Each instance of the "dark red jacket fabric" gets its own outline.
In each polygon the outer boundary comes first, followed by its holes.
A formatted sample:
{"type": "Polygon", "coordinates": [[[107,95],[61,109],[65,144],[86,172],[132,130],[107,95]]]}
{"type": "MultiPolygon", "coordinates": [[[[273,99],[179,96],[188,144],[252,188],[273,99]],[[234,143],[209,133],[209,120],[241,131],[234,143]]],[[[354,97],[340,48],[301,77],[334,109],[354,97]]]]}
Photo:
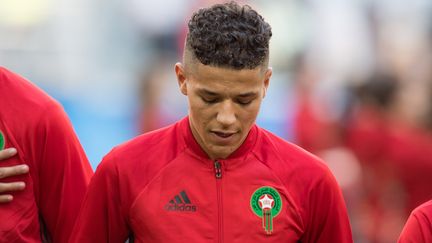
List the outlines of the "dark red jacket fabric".
{"type": "Polygon", "coordinates": [[[398,243],[432,243],[432,200],[421,205],[414,210],[410,216],[401,234],[398,243]]]}
{"type": "Polygon", "coordinates": [[[11,178],[0,179],[0,182],[25,181],[26,187],[23,191],[12,193],[15,200],[6,204],[0,204],[0,242],[14,243],[23,242],[29,243],[38,242],[67,242],[74,224],[88,184],[93,173],[88,161],[68,119],[60,105],[41,90],[23,78],[5,69],[0,67],[0,131],[4,144],[4,148],[14,147],[19,151],[16,156],[1,162],[1,166],[9,166],[21,164],[27,164],[30,170],[28,174],[11,178]]]}

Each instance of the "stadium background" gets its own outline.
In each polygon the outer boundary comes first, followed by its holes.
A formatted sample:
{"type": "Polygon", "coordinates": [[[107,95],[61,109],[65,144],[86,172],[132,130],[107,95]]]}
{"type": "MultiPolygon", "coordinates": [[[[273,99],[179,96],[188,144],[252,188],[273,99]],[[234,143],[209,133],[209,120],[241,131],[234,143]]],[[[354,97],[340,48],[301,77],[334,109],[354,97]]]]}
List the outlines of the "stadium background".
{"type": "MultiPolygon", "coordinates": [[[[260,125],[322,157],[332,170],[344,191],[356,242],[394,242],[411,209],[432,195],[432,155],[429,150],[432,144],[432,0],[325,0],[243,0],[258,10],[273,27],[270,63],[274,70],[268,95],[264,101],[258,121],[260,125]]],[[[219,1],[203,0],[160,0],[156,1],[136,0],[0,0],[0,64],[28,78],[61,102],[71,120],[94,169],[110,148],[141,133],[172,123],[187,114],[186,99],[178,92],[173,66],[180,56],[188,18],[194,9],[219,1]]]]}

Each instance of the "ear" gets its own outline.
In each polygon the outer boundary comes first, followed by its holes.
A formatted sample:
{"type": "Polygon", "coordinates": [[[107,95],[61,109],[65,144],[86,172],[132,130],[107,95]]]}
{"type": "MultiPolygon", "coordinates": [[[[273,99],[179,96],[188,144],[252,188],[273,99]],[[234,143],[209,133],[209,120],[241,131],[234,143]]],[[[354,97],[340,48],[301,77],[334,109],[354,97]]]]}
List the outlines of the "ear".
{"type": "Polygon", "coordinates": [[[272,75],[272,69],[270,66],[266,71],[264,75],[264,88],[263,99],[266,95],[267,91],[270,81],[270,79],[272,75]]]}
{"type": "Polygon", "coordinates": [[[184,66],[180,63],[179,62],[175,64],[175,71],[179,88],[182,94],[187,95],[187,80],[186,78],[184,66]]]}

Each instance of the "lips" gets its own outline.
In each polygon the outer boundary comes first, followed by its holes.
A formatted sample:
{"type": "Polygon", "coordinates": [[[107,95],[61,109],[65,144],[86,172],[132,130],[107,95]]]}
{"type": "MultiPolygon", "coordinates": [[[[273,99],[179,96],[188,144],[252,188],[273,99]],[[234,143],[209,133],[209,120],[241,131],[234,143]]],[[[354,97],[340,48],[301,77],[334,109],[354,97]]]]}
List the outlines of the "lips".
{"type": "Polygon", "coordinates": [[[232,132],[220,132],[214,131],[213,133],[222,138],[227,138],[233,135],[234,134],[236,133],[232,132]]]}
{"type": "Polygon", "coordinates": [[[235,132],[225,132],[217,131],[213,131],[214,134],[219,137],[224,138],[228,138],[235,134],[235,132]]]}

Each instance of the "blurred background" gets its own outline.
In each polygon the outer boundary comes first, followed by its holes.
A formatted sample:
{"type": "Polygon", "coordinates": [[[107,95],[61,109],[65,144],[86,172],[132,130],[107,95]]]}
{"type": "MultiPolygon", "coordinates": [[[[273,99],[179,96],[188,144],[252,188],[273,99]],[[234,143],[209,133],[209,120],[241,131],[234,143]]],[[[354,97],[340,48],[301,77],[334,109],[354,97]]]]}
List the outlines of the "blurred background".
{"type": "MultiPolygon", "coordinates": [[[[356,242],[395,242],[411,210],[432,196],[432,1],[428,0],[270,0],[243,0],[260,12],[273,28],[270,59],[274,74],[257,123],[282,137],[299,145],[323,158],[335,175],[344,193],[356,242]]],[[[174,71],[175,62],[180,60],[188,18],[195,9],[221,1],[201,0],[160,0],[156,1],[136,0],[0,0],[0,65],[20,74],[29,79],[61,102],[68,114],[94,168],[112,147],[144,132],[156,129],[174,122],[187,114],[186,99],[178,91],[174,71]]]]}

